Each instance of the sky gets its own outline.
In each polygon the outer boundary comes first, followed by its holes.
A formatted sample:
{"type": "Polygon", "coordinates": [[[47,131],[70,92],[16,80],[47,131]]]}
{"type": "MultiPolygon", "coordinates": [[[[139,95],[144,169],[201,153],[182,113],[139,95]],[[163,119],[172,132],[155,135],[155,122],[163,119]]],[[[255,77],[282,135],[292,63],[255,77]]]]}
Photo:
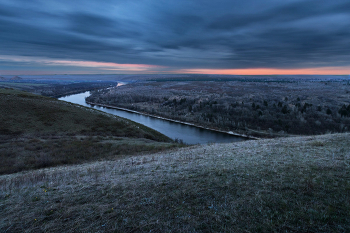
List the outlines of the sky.
{"type": "Polygon", "coordinates": [[[242,74],[350,74],[350,1],[346,0],[214,0],[102,0],[0,0],[0,75],[39,74],[142,74],[170,73],[242,74]]]}

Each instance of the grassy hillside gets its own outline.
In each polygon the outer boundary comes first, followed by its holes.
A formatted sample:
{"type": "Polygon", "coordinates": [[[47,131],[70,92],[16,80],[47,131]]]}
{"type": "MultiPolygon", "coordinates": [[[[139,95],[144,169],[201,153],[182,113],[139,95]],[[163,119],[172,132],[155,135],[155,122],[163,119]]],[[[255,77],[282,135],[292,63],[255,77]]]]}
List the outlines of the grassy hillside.
{"type": "Polygon", "coordinates": [[[84,161],[95,160],[101,158],[111,157],[145,151],[157,151],[174,146],[172,140],[156,131],[142,125],[92,109],[69,103],[16,90],[6,89],[0,89],[0,161],[0,174],[15,172],[28,169],[44,167],[62,164],[78,163],[84,161]]]}
{"type": "Polygon", "coordinates": [[[194,146],[160,153],[107,161],[103,161],[72,166],[62,166],[28,172],[0,176],[0,232],[170,232],[350,232],[350,134],[330,134],[321,136],[297,137],[240,142],[228,144],[215,144],[194,146]]]}

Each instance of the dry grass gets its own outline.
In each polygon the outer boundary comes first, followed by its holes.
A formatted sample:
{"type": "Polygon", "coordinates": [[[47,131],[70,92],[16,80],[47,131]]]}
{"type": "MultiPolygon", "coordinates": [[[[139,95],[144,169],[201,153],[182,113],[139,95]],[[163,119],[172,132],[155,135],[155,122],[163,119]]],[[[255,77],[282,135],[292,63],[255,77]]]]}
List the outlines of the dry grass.
{"type": "Polygon", "coordinates": [[[239,142],[238,143],[201,145],[159,153],[110,161],[103,161],[72,166],[65,166],[0,176],[0,232],[7,232],[346,232],[350,231],[350,134],[334,134],[314,137],[301,137],[239,142]]]}

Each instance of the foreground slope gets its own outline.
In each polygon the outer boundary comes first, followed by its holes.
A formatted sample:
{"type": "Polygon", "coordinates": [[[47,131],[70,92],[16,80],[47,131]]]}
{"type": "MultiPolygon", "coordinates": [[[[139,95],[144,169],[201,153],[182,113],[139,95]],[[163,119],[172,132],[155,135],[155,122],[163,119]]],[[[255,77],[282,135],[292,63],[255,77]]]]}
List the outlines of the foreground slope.
{"type": "Polygon", "coordinates": [[[201,145],[153,154],[110,161],[103,161],[72,166],[64,166],[21,173],[0,176],[0,231],[15,232],[25,231],[30,232],[350,232],[350,134],[329,134],[329,135],[249,141],[226,144],[201,145]]]}
{"type": "Polygon", "coordinates": [[[137,123],[92,109],[58,100],[11,89],[0,89],[0,161],[0,174],[10,173],[33,168],[46,167],[61,164],[77,163],[94,159],[112,157],[117,155],[134,153],[142,151],[158,151],[164,148],[173,147],[172,140],[156,131],[137,123]]]}

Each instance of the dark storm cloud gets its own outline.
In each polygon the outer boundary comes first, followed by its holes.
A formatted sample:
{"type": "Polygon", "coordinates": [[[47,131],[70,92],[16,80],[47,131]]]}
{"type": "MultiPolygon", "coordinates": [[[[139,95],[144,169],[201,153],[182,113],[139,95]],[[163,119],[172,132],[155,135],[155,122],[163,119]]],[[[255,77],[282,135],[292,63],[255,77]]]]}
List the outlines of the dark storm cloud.
{"type": "Polygon", "coordinates": [[[4,9],[0,8],[0,17],[11,17],[17,15],[9,9],[4,9]]]}
{"type": "Polygon", "coordinates": [[[69,29],[74,32],[80,33],[88,35],[91,35],[104,38],[105,37],[107,38],[136,37],[141,35],[137,31],[131,30],[127,27],[128,22],[123,21],[121,23],[116,20],[112,20],[109,18],[97,15],[84,13],[73,13],[67,17],[70,25],[69,29]]]}
{"type": "Polygon", "coordinates": [[[212,1],[189,0],[185,1],[146,0],[118,1],[66,1],[40,1],[0,0],[0,55],[14,55],[37,56],[51,58],[126,63],[163,65],[178,68],[242,68],[255,67],[288,68],[347,65],[350,63],[350,2],[339,0],[328,1],[300,0],[272,0],[226,1],[222,0],[212,1]]]}
{"type": "Polygon", "coordinates": [[[113,47],[91,39],[80,37],[77,35],[47,29],[45,30],[29,25],[25,25],[18,23],[0,19],[0,29],[3,33],[0,35],[0,39],[3,45],[2,52],[6,52],[9,54],[15,50],[18,55],[46,55],[52,53],[57,53],[58,56],[68,52],[67,57],[71,55],[74,57],[74,53],[79,51],[92,52],[99,51],[105,49],[110,49],[113,47]]]}

